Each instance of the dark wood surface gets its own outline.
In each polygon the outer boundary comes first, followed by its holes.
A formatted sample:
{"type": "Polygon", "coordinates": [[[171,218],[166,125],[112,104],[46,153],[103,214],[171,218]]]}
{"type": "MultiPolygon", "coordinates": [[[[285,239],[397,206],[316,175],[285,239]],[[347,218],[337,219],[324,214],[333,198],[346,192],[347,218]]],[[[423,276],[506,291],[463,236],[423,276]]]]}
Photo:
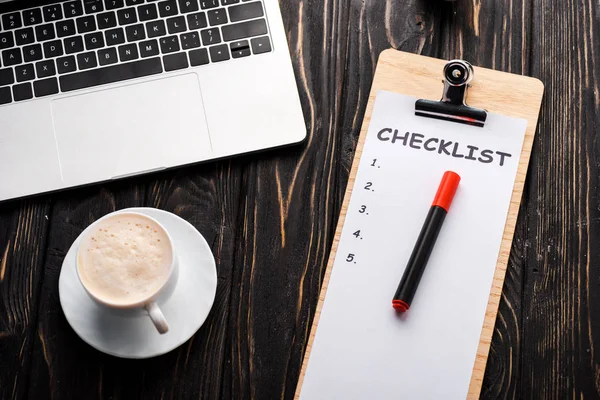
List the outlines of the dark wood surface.
{"type": "Polygon", "coordinates": [[[309,133],[308,142],[299,146],[108,184],[0,204],[0,399],[158,399],[183,398],[262,399],[293,398],[300,366],[378,54],[387,47],[443,58],[464,58],[477,65],[540,78],[547,87],[482,392],[484,399],[592,399],[600,397],[600,333],[600,150],[597,138],[600,115],[600,2],[593,0],[458,0],[455,4],[434,0],[281,0],[281,7],[309,133]],[[63,258],[72,242],[87,225],[108,212],[131,206],[158,207],[178,214],[198,228],[212,247],[218,268],[217,298],[208,319],[198,333],[181,347],[161,357],[143,361],[121,360],[98,352],[81,341],[66,322],[58,301],[58,278],[63,258]]]}

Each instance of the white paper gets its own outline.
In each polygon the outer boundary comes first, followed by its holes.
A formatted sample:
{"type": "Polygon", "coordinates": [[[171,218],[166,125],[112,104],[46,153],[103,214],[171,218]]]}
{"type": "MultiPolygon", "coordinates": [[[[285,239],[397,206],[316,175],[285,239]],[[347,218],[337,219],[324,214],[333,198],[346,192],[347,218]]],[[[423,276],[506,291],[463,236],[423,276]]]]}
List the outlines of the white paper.
{"type": "Polygon", "coordinates": [[[380,91],[377,96],[363,152],[301,392],[301,399],[379,399],[462,399],[466,398],[510,202],[526,128],[526,120],[489,113],[484,128],[414,116],[416,98],[380,91]],[[400,315],[392,308],[391,301],[445,170],[456,171],[462,179],[409,311],[400,315]],[[392,140],[395,128],[401,136],[407,132],[423,134],[405,145],[401,139],[392,140]],[[444,139],[447,147],[429,151],[440,142],[429,141],[425,150],[425,141],[431,138],[444,139]],[[459,143],[455,152],[453,143],[459,143]],[[509,154],[502,157],[497,152],[509,154]],[[353,234],[360,230],[358,238],[353,234]]]}

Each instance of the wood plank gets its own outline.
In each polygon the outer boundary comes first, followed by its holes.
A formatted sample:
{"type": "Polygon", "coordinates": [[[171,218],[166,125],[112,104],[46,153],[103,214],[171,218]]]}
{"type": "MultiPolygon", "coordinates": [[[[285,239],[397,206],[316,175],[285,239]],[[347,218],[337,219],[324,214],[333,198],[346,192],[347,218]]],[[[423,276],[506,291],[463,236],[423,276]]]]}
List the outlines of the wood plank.
{"type": "Polygon", "coordinates": [[[60,306],[58,294],[58,281],[63,259],[74,240],[91,223],[103,215],[125,206],[143,204],[143,192],[141,187],[123,181],[117,183],[67,191],[53,196],[55,200],[50,215],[50,224],[46,250],[43,280],[40,298],[38,323],[34,326],[34,344],[32,352],[31,374],[28,397],[33,398],[89,398],[100,397],[104,383],[105,375],[124,374],[132,368],[126,364],[116,363],[114,359],[95,350],[80,339],[67,322],[60,306]]]}
{"type": "Polygon", "coordinates": [[[239,285],[233,293],[229,345],[231,369],[225,378],[222,398],[292,398],[295,391],[303,354],[336,224],[377,57],[380,51],[388,47],[390,38],[411,51],[432,50],[432,18],[426,11],[427,5],[419,1],[409,1],[402,5],[395,2],[351,2],[327,1],[280,2],[285,25],[289,28],[288,37],[309,133],[308,141],[301,147],[283,150],[251,163],[246,173],[247,193],[242,215],[244,228],[239,239],[241,248],[236,259],[235,281],[239,285]]]}
{"type": "Polygon", "coordinates": [[[598,39],[600,32],[598,3],[590,1],[537,1],[532,1],[532,72],[544,80],[548,88],[540,122],[540,135],[536,144],[536,159],[530,175],[530,204],[527,211],[529,217],[523,306],[521,392],[519,397],[556,399],[575,398],[597,398],[600,394],[600,352],[596,346],[600,341],[600,327],[597,321],[600,303],[600,294],[598,290],[600,255],[598,240],[600,232],[599,189],[599,167],[598,128],[600,124],[599,59],[598,39]]]}
{"type": "Polygon", "coordinates": [[[28,200],[8,202],[0,206],[0,376],[0,399],[22,399],[27,392],[31,359],[30,354],[33,346],[41,279],[43,274],[43,263],[48,223],[47,216],[50,206],[48,199],[34,198],[28,200]]]}

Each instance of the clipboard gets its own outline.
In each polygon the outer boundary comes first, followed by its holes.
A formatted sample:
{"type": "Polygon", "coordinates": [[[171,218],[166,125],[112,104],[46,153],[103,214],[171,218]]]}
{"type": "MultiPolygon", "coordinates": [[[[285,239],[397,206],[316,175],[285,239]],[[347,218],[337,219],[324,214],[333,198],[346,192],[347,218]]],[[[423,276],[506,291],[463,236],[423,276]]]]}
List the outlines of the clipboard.
{"type": "Polygon", "coordinates": [[[526,120],[526,127],[508,211],[494,273],[468,390],[467,398],[474,399],[479,397],[494,328],[509,256],[535,133],[544,88],[542,82],[537,79],[476,67],[476,79],[471,82],[468,97],[470,107],[464,104],[466,86],[459,90],[442,86],[441,73],[448,61],[398,51],[390,49],[380,54],[352,167],[316,310],[307,345],[295,397],[299,400],[313,347],[345,221],[369,127],[377,93],[381,91],[393,92],[422,99],[422,103],[417,102],[415,114],[452,121],[452,114],[470,125],[483,126],[487,112],[519,118],[526,120]],[[443,90],[443,99],[439,100],[443,90]]]}

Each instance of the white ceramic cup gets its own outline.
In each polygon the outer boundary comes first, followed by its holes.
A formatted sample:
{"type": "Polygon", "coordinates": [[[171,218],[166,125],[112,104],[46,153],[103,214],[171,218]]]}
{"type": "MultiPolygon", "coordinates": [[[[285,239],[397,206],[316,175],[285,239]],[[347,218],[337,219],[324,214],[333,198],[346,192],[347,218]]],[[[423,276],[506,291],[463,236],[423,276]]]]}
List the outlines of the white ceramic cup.
{"type": "Polygon", "coordinates": [[[99,306],[114,314],[133,317],[142,314],[147,314],[160,334],[167,333],[169,328],[167,321],[158,304],[164,303],[172,294],[177,284],[179,268],[178,261],[172,239],[167,230],[157,221],[147,215],[135,212],[127,211],[121,212],[117,211],[106,215],[96,221],[86,228],[82,234],[77,256],[77,273],[79,280],[87,293],[99,306]],[[172,258],[168,276],[162,284],[152,293],[142,300],[129,304],[112,303],[96,295],[86,285],[81,276],[80,269],[80,259],[81,241],[90,240],[89,237],[95,226],[106,219],[127,215],[133,215],[138,218],[151,221],[160,228],[168,239],[168,243],[171,249],[172,258]]]}

